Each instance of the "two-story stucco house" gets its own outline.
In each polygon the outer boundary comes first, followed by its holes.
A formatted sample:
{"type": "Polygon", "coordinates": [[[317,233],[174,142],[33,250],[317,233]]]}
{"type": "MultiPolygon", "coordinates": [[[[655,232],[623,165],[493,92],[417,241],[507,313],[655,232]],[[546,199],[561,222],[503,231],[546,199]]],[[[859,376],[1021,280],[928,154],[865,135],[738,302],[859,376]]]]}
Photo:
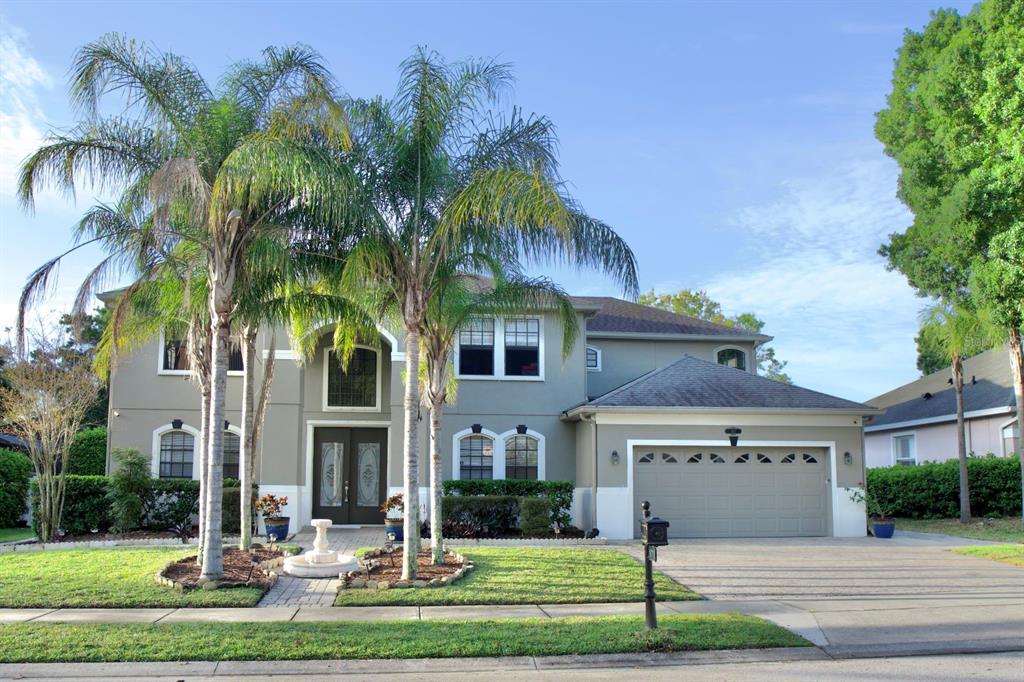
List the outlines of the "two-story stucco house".
{"type": "MultiPolygon", "coordinates": [[[[444,478],[575,480],[574,523],[612,538],[634,538],[641,500],[651,500],[655,513],[669,520],[674,537],[865,535],[864,509],[851,502],[846,488],[860,486],[864,476],[862,421],[874,408],[757,376],[754,350],[768,337],[611,298],[575,297],[583,333],[567,358],[562,355],[561,327],[554,315],[542,313],[507,319],[478,318],[461,331],[453,361],[459,380],[457,402],[446,410],[444,421],[444,478]]],[[[275,378],[257,465],[260,490],[289,496],[287,512],[300,525],[322,516],[341,524],[381,524],[379,505],[387,494],[402,490],[402,412],[403,340],[382,327],[377,347],[359,348],[344,372],[334,357],[327,328],[314,360],[299,364],[282,331],[277,334],[275,378]]],[[[133,447],[152,456],[152,472],[158,476],[198,477],[194,463],[199,421],[199,396],[187,377],[179,340],[160,337],[119,361],[110,382],[110,448],[133,447]]],[[[238,427],[241,380],[234,371],[229,379],[226,476],[237,475],[238,427]]],[[[269,333],[260,339],[260,357],[266,357],[269,333]]],[[[427,466],[422,467],[423,500],[427,498],[427,466]]],[[[425,407],[422,452],[427,456],[425,407]]]]}

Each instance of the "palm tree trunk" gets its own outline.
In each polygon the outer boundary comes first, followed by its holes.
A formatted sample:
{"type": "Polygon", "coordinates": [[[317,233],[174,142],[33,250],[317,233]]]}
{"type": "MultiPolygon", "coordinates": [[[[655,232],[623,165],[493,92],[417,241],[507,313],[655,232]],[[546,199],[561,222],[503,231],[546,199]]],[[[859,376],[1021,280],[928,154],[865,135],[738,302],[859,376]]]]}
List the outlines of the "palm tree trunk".
{"type": "Polygon", "coordinates": [[[956,400],[957,436],[959,467],[960,515],[960,522],[965,524],[971,521],[970,499],[967,460],[967,455],[963,398],[963,375],[962,358],[958,355],[954,355],[952,363],[952,371],[956,400]]]}
{"type": "Polygon", "coordinates": [[[239,451],[240,503],[240,536],[239,549],[244,550],[250,549],[252,538],[251,518],[252,514],[252,469],[251,462],[253,451],[255,412],[255,363],[256,327],[247,325],[241,331],[241,344],[244,360],[243,394],[242,407],[242,434],[239,451]]]}
{"type": "Polygon", "coordinates": [[[416,579],[419,547],[419,479],[418,444],[419,388],[420,330],[414,325],[408,325],[406,336],[406,372],[404,402],[405,421],[404,430],[404,529],[402,576],[403,581],[416,579]]]}
{"type": "Polygon", "coordinates": [[[199,478],[198,514],[197,555],[197,562],[202,563],[203,555],[203,546],[205,534],[205,523],[207,508],[205,495],[206,491],[206,471],[208,456],[209,417],[210,403],[209,378],[201,379],[201,421],[200,436],[198,446],[198,462],[194,462],[192,466],[198,466],[199,478]]]}
{"type": "Polygon", "coordinates": [[[230,336],[231,287],[216,277],[211,277],[211,288],[213,347],[211,366],[211,401],[206,496],[207,509],[201,580],[220,580],[223,576],[222,517],[223,469],[223,438],[230,336]]]}
{"type": "MultiPolygon", "coordinates": [[[[1012,371],[1013,375],[1017,422],[1018,426],[1017,454],[1020,461],[1021,471],[1022,503],[1024,503],[1024,348],[1022,348],[1022,339],[1021,330],[1015,325],[1009,331],[1009,341],[1012,371]]],[[[1024,523],[1024,504],[1022,504],[1022,523],[1024,523]]]]}
{"type": "MultiPolygon", "coordinates": [[[[443,471],[442,466],[441,430],[442,420],[443,400],[433,399],[430,410],[430,455],[431,459],[430,482],[431,506],[430,515],[432,564],[437,565],[444,564],[441,504],[443,471]]],[[[437,396],[444,390],[433,385],[429,393],[433,396],[437,396]]],[[[435,378],[431,376],[432,384],[435,378]]]]}

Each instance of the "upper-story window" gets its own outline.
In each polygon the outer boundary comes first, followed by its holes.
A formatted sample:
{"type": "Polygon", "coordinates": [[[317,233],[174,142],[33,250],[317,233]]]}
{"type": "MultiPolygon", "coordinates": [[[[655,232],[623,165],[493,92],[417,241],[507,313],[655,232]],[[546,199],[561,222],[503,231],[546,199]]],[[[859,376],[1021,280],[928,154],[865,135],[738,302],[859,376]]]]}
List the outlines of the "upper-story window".
{"type": "Polygon", "coordinates": [[[602,365],[601,350],[593,346],[586,346],[586,367],[588,371],[601,371],[602,365]]]}
{"type": "MultiPolygon", "coordinates": [[[[189,369],[187,344],[183,339],[162,335],[162,349],[159,368],[162,373],[187,373],[189,369]]],[[[244,363],[240,344],[233,337],[229,350],[229,359],[228,372],[244,372],[244,363]]]]}
{"type": "Polygon", "coordinates": [[[541,318],[532,317],[512,318],[477,318],[470,320],[460,329],[455,362],[458,376],[462,378],[489,378],[538,380],[543,379],[543,327],[541,318]]]}
{"type": "Polygon", "coordinates": [[[477,318],[467,322],[459,332],[459,345],[458,374],[472,376],[494,376],[495,334],[495,320],[490,318],[477,318]]]}
{"type": "Polygon", "coordinates": [[[900,434],[892,436],[892,448],[894,463],[898,465],[903,465],[908,466],[917,464],[916,453],[916,434],[900,434]]]}
{"type": "Polygon", "coordinates": [[[327,348],[325,363],[325,387],[324,406],[328,409],[379,410],[380,398],[380,385],[381,370],[377,352],[370,348],[356,347],[344,368],[337,354],[332,350],[327,348]]]}
{"type": "Polygon", "coordinates": [[[716,354],[716,363],[742,370],[746,370],[746,353],[742,349],[736,348],[726,348],[719,350],[716,354]]]}
{"type": "Polygon", "coordinates": [[[1019,432],[1019,424],[1015,421],[1003,427],[1001,431],[1003,454],[1005,456],[1020,452],[1021,442],[1021,436],[1019,432]]]}
{"type": "Polygon", "coordinates": [[[540,320],[535,318],[505,320],[505,376],[539,376],[540,354],[539,348],[540,336],[540,320]]]}

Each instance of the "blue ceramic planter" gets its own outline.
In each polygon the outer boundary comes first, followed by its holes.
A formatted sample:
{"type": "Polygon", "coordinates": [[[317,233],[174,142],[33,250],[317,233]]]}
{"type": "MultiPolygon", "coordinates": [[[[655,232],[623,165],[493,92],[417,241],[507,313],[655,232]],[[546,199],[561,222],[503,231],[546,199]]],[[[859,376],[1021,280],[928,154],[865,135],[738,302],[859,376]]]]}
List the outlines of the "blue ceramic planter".
{"type": "Polygon", "coordinates": [[[385,520],[384,532],[386,537],[393,533],[396,541],[404,541],[404,532],[403,528],[404,522],[400,520],[393,521],[391,520],[385,520]]]}
{"type": "Polygon", "coordinates": [[[275,537],[277,542],[283,542],[288,538],[290,519],[286,517],[282,517],[276,519],[264,521],[266,533],[268,540],[272,534],[275,537]]]}
{"type": "Polygon", "coordinates": [[[893,537],[895,526],[895,522],[873,522],[872,525],[874,537],[882,539],[888,539],[893,537]]]}

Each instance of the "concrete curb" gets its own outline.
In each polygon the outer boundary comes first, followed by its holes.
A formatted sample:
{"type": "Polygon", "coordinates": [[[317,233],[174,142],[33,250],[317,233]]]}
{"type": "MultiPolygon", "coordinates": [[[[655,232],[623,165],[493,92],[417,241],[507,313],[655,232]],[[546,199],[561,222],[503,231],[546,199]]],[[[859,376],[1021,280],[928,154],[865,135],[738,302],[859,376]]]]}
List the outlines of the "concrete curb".
{"type": "Polygon", "coordinates": [[[614,654],[583,656],[412,659],[363,659],[327,661],[254,661],[135,663],[48,663],[0,664],[0,678],[139,678],[169,676],[253,676],[286,673],[290,676],[305,675],[352,675],[417,673],[504,672],[548,670],[575,670],[728,663],[776,662],[818,660],[829,660],[828,656],[815,647],[748,650],[729,650],[641,654],[614,654]]]}

